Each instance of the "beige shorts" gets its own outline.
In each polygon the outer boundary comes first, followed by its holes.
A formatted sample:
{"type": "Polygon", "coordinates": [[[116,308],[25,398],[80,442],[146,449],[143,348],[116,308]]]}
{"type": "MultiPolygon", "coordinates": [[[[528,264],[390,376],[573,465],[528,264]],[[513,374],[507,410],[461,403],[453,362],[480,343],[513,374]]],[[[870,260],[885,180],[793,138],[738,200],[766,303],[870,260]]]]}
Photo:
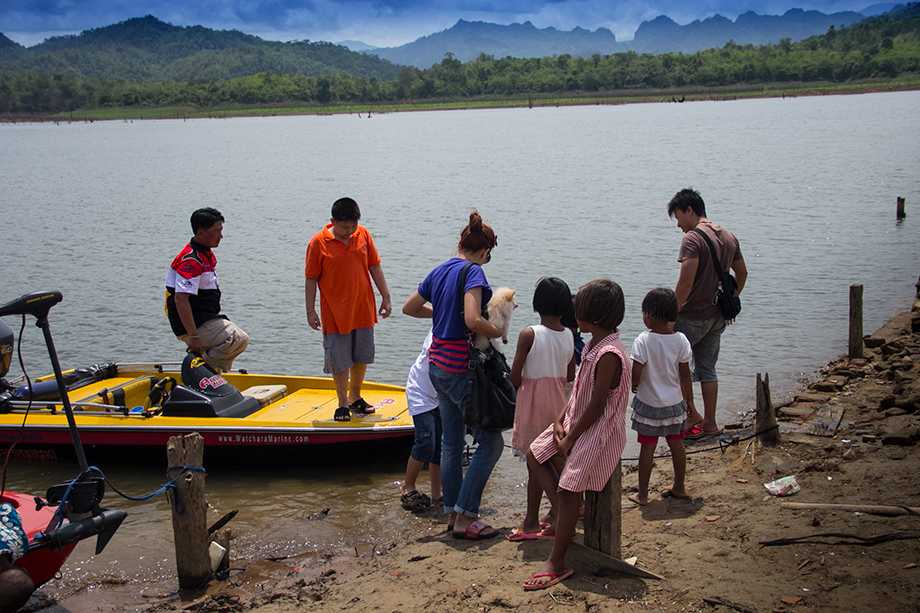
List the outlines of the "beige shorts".
{"type": "MultiPolygon", "coordinates": [[[[198,335],[202,348],[202,355],[211,367],[222,372],[231,370],[233,360],[247,348],[250,338],[246,332],[228,319],[217,318],[208,321],[197,328],[198,335]]],[[[187,334],[178,338],[185,343],[187,334]]]]}

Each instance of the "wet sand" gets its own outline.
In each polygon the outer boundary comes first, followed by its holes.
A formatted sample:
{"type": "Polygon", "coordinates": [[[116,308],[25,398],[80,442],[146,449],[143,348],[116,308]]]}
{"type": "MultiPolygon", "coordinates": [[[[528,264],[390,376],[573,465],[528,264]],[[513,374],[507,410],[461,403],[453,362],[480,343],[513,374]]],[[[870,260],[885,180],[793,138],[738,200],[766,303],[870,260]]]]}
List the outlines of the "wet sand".
{"type": "MultiPolygon", "coordinates": [[[[695,498],[690,502],[669,502],[659,496],[669,486],[670,462],[659,459],[651,479],[652,504],[639,509],[624,497],[636,489],[636,468],[624,465],[622,546],[624,557],[638,556],[638,563],[666,578],[660,581],[596,574],[575,559],[570,560],[579,572],[572,578],[547,590],[525,593],[519,583],[541,568],[552,541],[513,543],[501,538],[478,542],[455,540],[444,533],[443,517],[416,518],[408,516],[385,533],[370,535],[365,544],[267,559],[234,560],[229,581],[215,581],[204,594],[146,593],[129,608],[147,611],[199,611],[252,610],[268,613],[297,610],[526,610],[721,611],[870,610],[885,602],[887,611],[915,611],[920,592],[920,539],[892,541],[872,546],[811,543],[764,547],[760,541],[825,532],[848,533],[865,537],[902,531],[917,535],[917,517],[885,517],[853,512],[783,510],[781,501],[920,505],[920,334],[911,331],[911,313],[901,313],[873,335],[881,345],[866,350],[866,361],[835,360],[816,373],[815,382],[779,409],[781,442],[772,448],[746,443],[688,456],[688,489],[695,498]],[[804,416],[816,405],[845,409],[843,419],[833,437],[802,434],[804,416]],[[802,491],[788,499],[769,496],[762,483],[790,474],[796,475],[802,491]]],[[[59,611],[106,611],[127,609],[130,599],[110,584],[62,600],[59,611]]],[[[522,519],[523,491],[519,492],[521,507],[506,506],[486,512],[485,520],[508,531],[522,519]]]]}

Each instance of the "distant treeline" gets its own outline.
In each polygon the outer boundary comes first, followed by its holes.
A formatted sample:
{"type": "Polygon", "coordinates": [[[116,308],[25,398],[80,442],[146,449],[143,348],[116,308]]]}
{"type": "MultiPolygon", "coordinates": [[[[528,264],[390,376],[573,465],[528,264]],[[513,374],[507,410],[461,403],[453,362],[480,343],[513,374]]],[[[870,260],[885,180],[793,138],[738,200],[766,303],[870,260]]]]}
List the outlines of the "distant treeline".
{"type": "Polygon", "coordinates": [[[687,54],[645,54],[625,53],[581,58],[564,55],[539,59],[494,58],[484,55],[466,64],[450,56],[429,69],[403,68],[395,80],[380,80],[339,74],[322,76],[260,74],[212,82],[136,82],[92,80],[69,76],[34,73],[0,73],[0,113],[41,113],[103,107],[120,107],[190,105],[205,107],[291,103],[315,104],[376,102],[493,96],[608,91],[612,90],[768,83],[826,81],[840,82],[920,73],[920,5],[912,4],[907,9],[794,43],[787,40],[764,46],[727,44],[722,48],[687,54]]]}

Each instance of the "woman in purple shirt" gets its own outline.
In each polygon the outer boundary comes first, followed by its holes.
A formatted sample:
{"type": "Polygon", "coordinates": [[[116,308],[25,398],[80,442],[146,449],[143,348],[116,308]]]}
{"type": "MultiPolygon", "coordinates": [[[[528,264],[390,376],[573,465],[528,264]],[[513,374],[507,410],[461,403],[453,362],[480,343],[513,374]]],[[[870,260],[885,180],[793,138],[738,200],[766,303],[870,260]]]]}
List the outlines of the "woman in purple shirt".
{"type": "Polygon", "coordinates": [[[482,268],[491,258],[491,250],[497,245],[497,238],[491,227],[483,223],[479,213],[473,212],[460,237],[457,256],[444,262],[431,271],[407,300],[403,308],[404,313],[413,317],[433,319],[433,338],[429,353],[429,376],[438,396],[442,422],[442,445],[441,468],[444,511],[450,513],[449,526],[455,538],[478,539],[494,537],[499,532],[478,519],[482,492],[503,449],[503,440],[500,430],[475,430],[474,435],[478,445],[464,477],[461,466],[465,432],[463,406],[470,393],[472,384],[468,370],[470,333],[478,333],[490,338],[500,337],[502,332],[482,315],[482,307],[490,299],[492,292],[482,268]],[[463,269],[468,271],[462,294],[458,286],[463,269]]]}

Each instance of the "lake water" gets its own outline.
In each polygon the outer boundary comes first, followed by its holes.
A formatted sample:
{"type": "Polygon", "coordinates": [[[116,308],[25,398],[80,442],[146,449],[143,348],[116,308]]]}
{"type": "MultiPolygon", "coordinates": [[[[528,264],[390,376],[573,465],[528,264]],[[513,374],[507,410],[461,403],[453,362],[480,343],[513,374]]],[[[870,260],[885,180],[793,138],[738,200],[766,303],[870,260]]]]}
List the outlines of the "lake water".
{"type": "MultiPolygon", "coordinates": [[[[849,284],[864,283],[866,332],[910,304],[920,266],[916,212],[920,199],[920,92],[863,95],[696,103],[389,114],[213,120],[0,125],[0,205],[5,239],[3,301],[34,290],[59,289],[66,299],[52,313],[52,330],[64,365],[79,366],[101,361],[179,360],[182,352],[162,314],[162,283],[167,264],[189,238],[188,217],[195,208],[214,205],[226,215],[224,239],[217,251],[225,312],[252,335],[252,344],[236,365],[252,370],[316,375],[322,368],[321,337],[305,325],[302,272],[305,243],[328,219],[331,202],[345,194],[357,199],[382,256],[396,310],[432,266],[452,255],[470,209],[478,209],[500,238],[486,273],[493,284],[517,288],[519,303],[512,330],[537,321],[528,304],[540,275],[562,276],[573,288],[601,275],[621,283],[628,307],[622,330],[627,345],[642,329],[640,302],[648,288],[674,285],[681,232],[665,212],[672,193],[688,185],[702,191],[711,218],[729,227],[740,239],[750,272],[741,318],[725,333],[719,367],[722,422],[753,403],[753,374],[769,371],[775,396],[782,396],[822,362],[846,350],[849,284]],[[895,224],[895,196],[907,197],[908,220],[895,224]]],[[[243,508],[235,524],[248,555],[303,546],[343,546],[406,520],[396,496],[404,457],[332,467],[241,471],[209,467],[208,492],[215,511],[243,508]],[[326,506],[333,509],[327,521],[307,523],[306,516],[326,506]]],[[[102,556],[87,560],[92,548],[83,544],[67,564],[67,578],[49,587],[62,593],[117,569],[138,584],[168,580],[172,572],[171,533],[165,501],[132,506],[128,521],[102,556]]],[[[401,384],[426,332],[426,323],[398,314],[377,327],[377,360],[368,378],[401,384]]],[[[485,496],[486,505],[523,505],[523,466],[506,453],[485,496]]],[[[15,462],[9,487],[37,492],[74,472],[69,464],[15,462]]],[[[151,489],[162,480],[162,467],[104,466],[119,486],[134,491],[151,489]]],[[[29,325],[23,345],[30,373],[50,370],[38,330],[29,325]]]]}

